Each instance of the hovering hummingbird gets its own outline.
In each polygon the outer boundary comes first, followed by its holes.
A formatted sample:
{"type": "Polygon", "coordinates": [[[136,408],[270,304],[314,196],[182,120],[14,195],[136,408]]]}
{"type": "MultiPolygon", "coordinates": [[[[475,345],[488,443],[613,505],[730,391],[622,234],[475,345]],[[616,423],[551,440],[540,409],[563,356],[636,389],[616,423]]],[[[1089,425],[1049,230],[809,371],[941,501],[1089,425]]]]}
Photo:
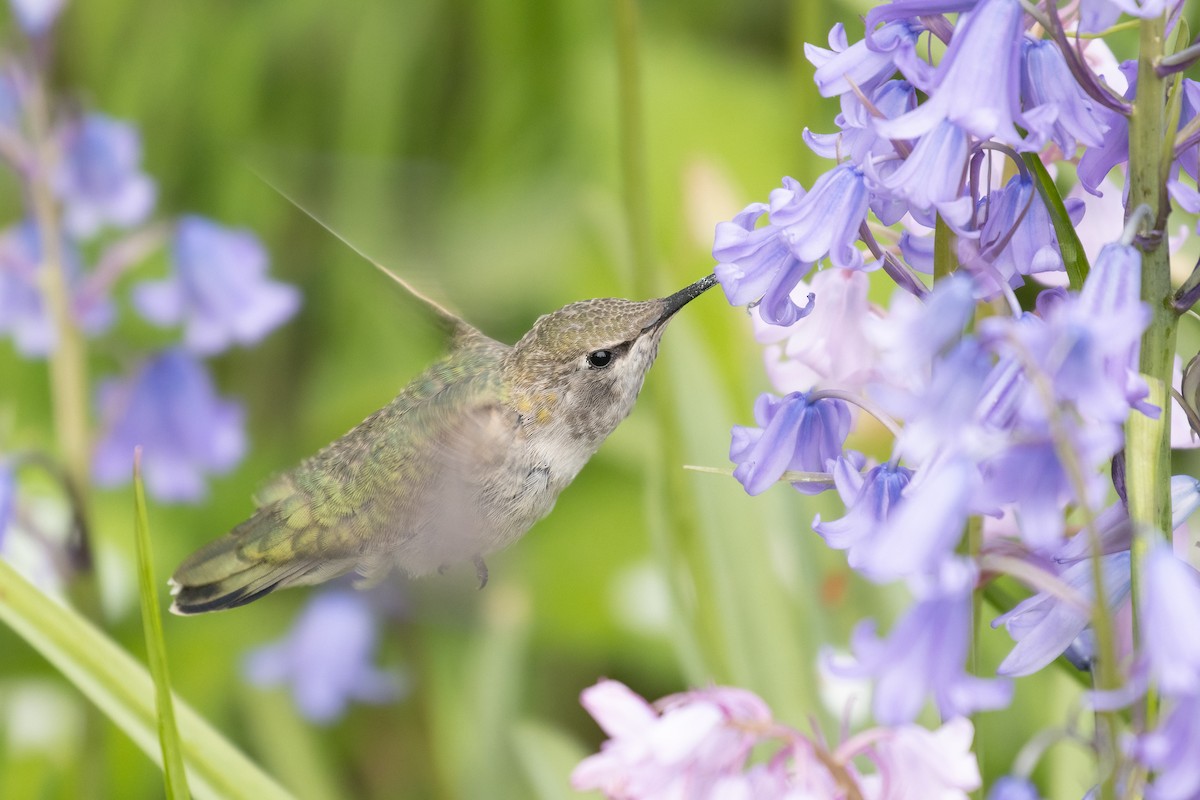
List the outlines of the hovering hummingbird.
{"type": "Polygon", "coordinates": [[[372,585],[396,567],[415,577],[473,560],[482,589],[488,579],[484,557],[509,545],[550,512],[558,496],[633,407],[668,321],[685,305],[717,282],[709,275],[666,298],[639,301],[609,298],[575,302],[538,319],[527,333],[513,346],[492,340],[373,261],[375,265],[430,305],[452,331],[449,353],[408,384],[393,401],[297,467],[272,479],[255,497],[257,509],[250,518],[187,558],[170,579],[175,614],[196,614],[244,605],[282,587],[317,584],[354,570],[361,586],[372,585]]]}

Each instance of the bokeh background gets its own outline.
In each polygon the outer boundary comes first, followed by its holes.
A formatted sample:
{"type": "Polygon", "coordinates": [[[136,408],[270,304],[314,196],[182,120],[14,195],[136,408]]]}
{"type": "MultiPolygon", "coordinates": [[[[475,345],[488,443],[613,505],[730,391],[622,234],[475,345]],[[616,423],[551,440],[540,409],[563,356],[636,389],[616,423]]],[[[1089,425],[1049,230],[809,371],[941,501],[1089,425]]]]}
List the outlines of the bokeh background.
{"type": "MultiPolygon", "coordinates": [[[[428,312],[268,187],[259,174],[278,184],[368,252],[435,294],[497,339],[514,342],[539,315],[582,297],[664,295],[709,272],[712,226],[768,193],[785,173],[807,182],[822,170],[800,141],[802,128],[830,131],[837,104],[816,97],[802,42],[823,42],[833,20],[854,21],[868,4],[793,0],[642,2],[639,38],[650,269],[638,269],[623,204],[616,3],[569,0],[282,0],[179,2],[91,0],[70,5],[59,24],[55,84],[83,106],[135,122],[143,133],[146,170],[158,180],[160,213],[195,212],[258,232],[271,252],[273,275],[303,289],[303,311],[259,348],[233,350],[214,362],[220,389],[247,404],[251,453],[196,506],[151,506],[157,572],[165,577],[187,553],[245,518],[258,484],[327,443],[385,402],[440,352],[439,334],[428,312]]],[[[357,705],[332,725],[315,725],[298,714],[286,690],[249,686],[242,674],[247,652],[285,635],[312,590],[287,591],[231,613],[165,620],[175,690],[299,796],[313,798],[506,798],[570,796],[568,771],[604,738],[577,698],[601,676],[619,679],[650,699],[706,683],[737,684],[763,695],[781,721],[838,740],[844,721],[842,688],[821,683],[816,667],[822,642],[845,648],[853,622],[874,615],[886,630],[901,598],[858,582],[810,530],[814,513],[841,514],[834,500],[806,498],[784,486],[752,499],[729,477],[684,471],[683,463],[726,468],[730,425],[750,423],[753,399],[768,387],[748,317],[713,291],[672,323],[638,408],[520,545],[490,559],[491,583],[478,592],[470,569],[413,583],[394,579],[373,595],[381,625],[378,664],[404,677],[408,694],[387,706],[357,705]]],[[[14,634],[0,629],[0,798],[156,797],[163,791],[158,769],[114,725],[88,715],[85,700],[14,634]]],[[[98,492],[94,517],[105,625],[139,659],[144,653],[134,577],[131,490],[98,492]]],[[[980,716],[982,764],[987,777],[1003,774],[1031,731],[1078,713],[1075,680],[1052,673],[1019,683],[1012,710],[980,716]]],[[[46,365],[22,360],[0,340],[0,408],[9,442],[27,447],[52,442],[46,365]]],[[[1067,746],[1041,769],[1039,780],[1076,798],[1088,787],[1067,746]]],[[[93,375],[114,374],[127,355],[97,346],[90,355],[93,375]]],[[[1004,633],[986,631],[982,664],[993,669],[1009,643],[1004,633]]],[[[6,187],[0,207],[17,214],[15,194],[6,187]]],[[[869,450],[887,447],[866,433],[856,444],[869,450]]]]}

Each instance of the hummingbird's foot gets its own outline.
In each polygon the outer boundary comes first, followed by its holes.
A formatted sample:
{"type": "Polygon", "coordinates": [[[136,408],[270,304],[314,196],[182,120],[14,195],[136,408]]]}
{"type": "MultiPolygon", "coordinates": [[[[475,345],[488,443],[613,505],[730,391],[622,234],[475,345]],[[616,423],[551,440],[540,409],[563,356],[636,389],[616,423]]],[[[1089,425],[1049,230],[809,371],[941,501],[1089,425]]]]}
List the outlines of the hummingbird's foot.
{"type": "Polygon", "coordinates": [[[475,556],[473,560],[479,581],[479,589],[482,590],[486,585],[488,581],[488,569],[484,561],[481,556],[475,556]]]}

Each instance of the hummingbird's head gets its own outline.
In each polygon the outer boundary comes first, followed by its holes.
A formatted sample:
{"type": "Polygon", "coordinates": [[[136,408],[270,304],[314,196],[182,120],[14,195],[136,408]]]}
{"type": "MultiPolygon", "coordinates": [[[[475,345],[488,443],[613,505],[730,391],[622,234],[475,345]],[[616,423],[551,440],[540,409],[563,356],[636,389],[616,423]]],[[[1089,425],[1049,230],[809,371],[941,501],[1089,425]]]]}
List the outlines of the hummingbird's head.
{"type": "Polygon", "coordinates": [[[571,427],[573,435],[600,443],[631,410],[647,372],[653,362],[666,324],[678,310],[717,282],[711,274],[668,297],[643,301],[606,298],[576,302],[538,319],[532,328],[514,347],[508,365],[510,387],[519,405],[523,401],[549,420],[560,418],[571,427]]]}

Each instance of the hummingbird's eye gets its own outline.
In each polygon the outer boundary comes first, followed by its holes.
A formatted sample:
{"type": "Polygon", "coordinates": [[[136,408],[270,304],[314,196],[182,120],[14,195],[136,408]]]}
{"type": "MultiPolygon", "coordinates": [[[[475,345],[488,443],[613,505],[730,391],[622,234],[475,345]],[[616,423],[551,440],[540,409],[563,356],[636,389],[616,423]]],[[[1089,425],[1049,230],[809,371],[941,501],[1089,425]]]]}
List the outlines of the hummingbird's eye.
{"type": "Polygon", "coordinates": [[[594,369],[602,369],[610,365],[614,357],[613,351],[605,349],[601,349],[588,354],[587,361],[590,367],[594,369]]]}

